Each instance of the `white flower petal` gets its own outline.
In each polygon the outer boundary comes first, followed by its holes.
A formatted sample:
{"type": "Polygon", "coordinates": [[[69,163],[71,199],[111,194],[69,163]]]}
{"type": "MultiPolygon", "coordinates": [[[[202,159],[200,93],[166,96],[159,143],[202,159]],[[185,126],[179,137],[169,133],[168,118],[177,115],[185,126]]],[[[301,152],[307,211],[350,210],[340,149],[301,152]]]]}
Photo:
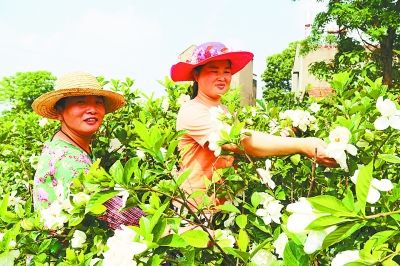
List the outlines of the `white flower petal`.
{"type": "Polygon", "coordinates": [[[376,119],[374,123],[374,127],[378,130],[384,130],[389,127],[389,122],[388,118],[381,116],[376,119]]]}
{"type": "Polygon", "coordinates": [[[371,183],[371,185],[375,188],[380,191],[384,191],[386,192],[392,190],[394,186],[393,186],[392,182],[388,179],[383,179],[379,180],[374,178],[371,183]]]}
{"type": "Polygon", "coordinates": [[[339,253],[334,257],[331,263],[331,266],[343,266],[348,263],[353,262],[354,262],[360,259],[359,252],[358,250],[348,250],[339,253]]]}
{"type": "Polygon", "coordinates": [[[354,156],[357,155],[357,149],[354,145],[350,144],[347,144],[346,149],[346,151],[350,154],[354,156]]]}
{"type": "Polygon", "coordinates": [[[396,115],[389,117],[389,123],[390,127],[395,128],[393,129],[398,129],[399,131],[400,127],[400,116],[396,115]]]}
{"type": "Polygon", "coordinates": [[[380,192],[376,189],[374,187],[370,186],[367,198],[367,202],[371,204],[373,204],[377,202],[379,200],[380,196],[380,192]]]}

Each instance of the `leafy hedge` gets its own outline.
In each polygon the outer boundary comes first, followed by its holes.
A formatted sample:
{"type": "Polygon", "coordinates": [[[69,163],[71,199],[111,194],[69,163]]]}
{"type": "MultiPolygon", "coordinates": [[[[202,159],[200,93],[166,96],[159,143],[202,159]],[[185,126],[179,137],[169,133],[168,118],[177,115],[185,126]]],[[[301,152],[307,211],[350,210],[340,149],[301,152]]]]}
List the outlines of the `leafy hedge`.
{"type": "Polygon", "coordinates": [[[0,169],[1,173],[0,232],[0,265],[166,265],[329,265],[344,265],[347,261],[354,265],[398,265],[400,261],[399,156],[398,106],[396,96],[390,94],[380,80],[372,81],[365,77],[355,83],[350,82],[354,77],[347,73],[339,73],[331,82],[337,94],[321,100],[310,99],[301,103],[282,99],[293,99],[287,93],[271,92],[267,101],[259,101],[256,107],[239,107],[235,90],[223,99],[234,116],[226,119],[233,124],[232,130],[222,134],[219,144],[236,140],[242,127],[270,132],[274,134],[305,137],[316,136],[326,139],[330,144],[332,154],[342,159],[342,168],[329,169],[317,165],[310,159],[297,155],[264,159],[249,158],[244,155],[235,155],[235,168],[218,170],[209,183],[209,192],[186,195],[178,188],[189,173],[179,173],[178,138],[182,133],[175,130],[176,113],[182,103],[189,85],[175,84],[167,78],[164,82],[168,97],[154,98],[132,89],[133,80],[100,81],[125,95],[128,104],[119,111],[106,117],[93,145],[97,160],[88,174],[77,177],[72,183],[70,200],[59,205],[52,214],[53,227],[48,229],[49,216],[41,218],[32,209],[31,190],[35,166],[43,143],[57,131],[58,123],[44,120],[26,109],[16,108],[0,116],[0,169]],[[139,206],[148,214],[140,220],[140,227],[125,227],[113,232],[95,217],[105,211],[103,202],[117,194],[126,195],[129,194],[125,206],[139,206]],[[207,212],[211,203],[209,196],[214,192],[223,194],[229,201],[218,207],[220,211],[211,215],[207,212]],[[197,209],[189,208],[189,198],[203,196],[205,204],[197,209]],[[387,119],[392,124],[383,130],[377,128],[379,119],[387,119]],[[172,200],[179,201],[182,206],[179,210],[173,207],[172,200]],[[377,192],[379,199],[374,202],[369,194],[377,192]],[[352,144],[357,151],[350,149],[352,144]]]}

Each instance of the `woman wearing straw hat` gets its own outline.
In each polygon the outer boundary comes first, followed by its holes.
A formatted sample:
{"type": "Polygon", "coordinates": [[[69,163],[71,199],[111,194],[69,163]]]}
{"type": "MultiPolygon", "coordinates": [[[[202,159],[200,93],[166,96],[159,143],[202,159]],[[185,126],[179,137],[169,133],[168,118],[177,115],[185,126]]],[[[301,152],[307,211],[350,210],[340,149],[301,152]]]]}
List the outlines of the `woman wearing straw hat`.
{"type": "MultiPolygon", "coordinates": [[[[59,130],[50,141],[45,144],[39,160],[34,179],[33,197],[35,209],[40,210],[41,214],[67,199],[69,194],[69,188],[72,178],[83,172],[87,172],[92,163],[90,146],[93,136],[97,131],[102,123],[103,117],[108,113],[114,112],[125,104],[124,97],[117,93],[103,89],[95,77],[85,72],[73,72],[60,77],[55,84],[54,91],[43,94],[33,102],[32,107],[36,113],[46,118],[60,120],[61,126],[59,130]]],[[[101,219],[106,221],[111,228],[115,229],[121,224],[138,224],[139,218],[144,214],[138,207],[121,212],[115,211],[121,207],[122,201],[118,196],[106,202],[107,212],[101,219]]]]}
{"type": "MultiPolygon", "coordinates": [[[[216,42],[209,42],[198,46],[193,50],[191,58],[184,62],[179,62],[171,67],[171,77],[173,81],[193,81],[193,91],[192,100],[183,105],[179,111],[177,119],[177,130],[187,130],[186,134],[181,137],[179,144],[179,148],[182,160],[181,166],[183,170],[190,169],[191,173],[182,186],[183,190],[190,194],[197,190],[205,190],[204,178],[212,179],[213,169],[229,167],[233,162],[233,156],[215,156],[213,151],[208,147],[210,134],[214,131],[211,115],[209,111],[213,107],[220,107],[227,113],[227,108],[221,105],[221,96],[228,91],[232,75],[239,71],[253,59],[253,53],[244,51],[230,51],[224,44],[216,42]]],[[[295,138],[274,136],[261,132],[253,131],[248,135],[242,137],[241,144],[248,155],[258,157],[281,156],[299,153],[305,155],[310,158],[314,158],[317,149],[317,162],[327,166],[336,166],[336,161],[325,154],[326,143],[318,138],[295,138]]],[[[233,152],[240,152],[235,145],[225,145],[221,148],[233,152]]],[[[216,199],[215,205],[219,203],[216,199]]]]}

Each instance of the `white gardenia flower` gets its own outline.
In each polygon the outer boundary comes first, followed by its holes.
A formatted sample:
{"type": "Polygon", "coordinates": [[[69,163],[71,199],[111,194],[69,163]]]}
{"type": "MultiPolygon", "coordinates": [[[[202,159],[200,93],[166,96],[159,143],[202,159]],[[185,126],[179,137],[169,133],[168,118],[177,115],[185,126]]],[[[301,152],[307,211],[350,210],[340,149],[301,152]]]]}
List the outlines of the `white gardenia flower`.
{"type": "Polygon", "coordinates": [[[129,193],[126,189],[122,187],[118,184],[117,183],[114,187],[114,189],[117,191],[121,191],[115,196],[118,196],[122,198],[121,206],[119,210],[123,210],[121,209],[125,208],[127,200],[129,197],[129,193]]]}
{"type": "Polygon", "coordinates": [[[164,98],[161,104],[161,109],[165,112],[167,112],[169,108],[169,100],[168,98],[164,98]]]}
{"type": "Polygon", "coordinates": [[[386,99],[384,100],[382,96],[380,96],[377,101],[376,106],[377,108],[381,114],[381,116],[376,119],[374,123],[375,128],[378,130],[384,130],[390,126],[391,127],[395,129],[400,129],[400,110],[397,110],[396,104],[392,101],[390,99],[386,99]]]}
{"type": "Polygon", "coordinates": [[[268,159],[266,160],[265,161],[265,169],[259,168],[256,169],[257,172],[261,178],[261,182],[262,184],[266,184],[272,189],[274,189],[276,185],[272,179],[272,176],[270,172],[270,169],[272,165],[272,161],[268,159]]]}
{"type": "Polygon", "coordinates": [[[77,248],[81,248],[86,241],[87,237],[85,233],[84,232],[79,230],[75,230],[74,235],[73,233],[73,238],[71,240],[71,247],[76,249],[77,248]]]}
{"type": "Polygon", "coordinates": [[[177,100],[178,105],[182,106],[183,105],[187,102],[190,101],[190,96],[186,94],[181,94],[177,100]]]}
{"type": "MultiPolygon", "coordinates": [[[[377,202],[380,198],[380,191],[388,192],[388,191],[392,190],[394,186],[393,186],[392,182],[388,179],[383,179],[379,180],[375,178],[373,178],[370,185],[366,201],[371,204],[373,204],[377,202]]],[[[353,183],[356,184],[359,174],[359,169],[354,172],[354,175],[350,178],[353,183]]]]}
{"type": "Polygon", "coordinates": [[[45,127],[43,126],[47,125],[48,121],[48,119],[46,118],[41,118],[38,123],[40,127],[45,127]]]}
{"type": "Polygon", "coordinates": [[[68,220],[67,216],[63,213],[63,203],[59,201],[54,201],[48,208],[41,210],[40,215],[41,215],[41,219],[44,224],[45,228],[50,229],[59,229],[63,227],[64,225],[68,220]]]}
{"type": "Polygon", "coordinates": [[[312,103],[309,107],[309,108],[313,113],[317,113],[320,109],[320,105],[317,103],[312,103]]]}
{"type": "Polygon", "coordinates": [[[220,247],[233,247],[235,243],[235,239],[231,231],[227,229],[221,230],[222,229],[217,229],[215,232],[215,239],[217,243],[220,247]]]}
{"type": "Polygon", "coordinates": [[[123,146],[121,142],[120,142],[118,138],[114,138],[110,140],[109,149],[108,147],[108,152],[111,152],[117,150],[120,152],[122,151],[121,147],[123,146]]]}
{"type": "Polygon", "coordinates": [[[357,154],[357,148],[353,145],[348,143],[351,137],[351,133],[348,129],[344,127],[339,126],[335,128],[335,129],[331,131],[329,136],[330,142],[327,147],[325,151],[328,156],[336,160],[340,167],[346,171],[348,171],[347,160],[346,152],[354,156],[357,154]]]}
{"type": "Polygon", "coordinates": [[[297,202],[289,204],[286,209],[287,211],[293,213],[288,217],[287,224],[287,228],[289,232],[296,233],[305,233],[306,229],[309,224],[316,219],[322,215],[314,212],[312,206],[305,197],[301,197],[297,202]]]}
{"type": "Polygon", "coordinates": [[[258,266],[269,266],[273,264],[273,263],[277,261],[277,259],[271,252],[264,249],[260,249],[252,258],[251,261],[257,265],[258,266]]]}
{"type": "Polygon", "coordinates": [[[145,158],[145,154],[142,150],[138,149],[136,151],[136,156],[142,160],[146,159],[145,158]]]}
{"type": "Polygon", "coordinates": [[[333,259],[331,263],[331,266],[343,266],[351,262],[355,262],[359,260],[360,260],[359,251],[357,250],[346,250],[348,251],[343,251],[337,254],[333,259]]]}
{"type": "Polygon", "coordinates": [[[143,243],[135,241],[136,236],[136,232],[130,228],[122,224],[120,229],[115,230],[114,235],[107,240],[107,244],[108,250],[103,253],[104,260],[103,261],[103,265],[112,266],[136,266],[137,264],[133,259],[134,256],[142,253],[147,250],[147,245],[143,243]]]}
{"type": "Polygon", "coordinates": [[[277,200],[269,194],[262,192],[257,193],[262,197],[262,201],[261,202],[262,208],[257,209],[256,211],[256,215],[258,215],[263,220],[266,225],[271,223],[273,221],[278,224],[280,224],[280,217],[282,216],[281,211],[283,207],[279,200],[277,200]]]}
{"type": "Polygon", "coordinates": [[[309,113],[308,111],[300,110],[287,110],[279,115],[281,119],[290,119],[292,122],[292,126],[298,128],[302,131],[304,132],[306,131],[308,126],[310,126],[312,122],[316,121],[316,118],[309,113]]]}
{"type": "Polygon", "coordinates": [[[307,254],[311,254],[318,250],[320,250],[322,247],[323,242],[326,236],[335,230],[336,230],[337,226],[331,226],[323,230],[312,230],[308,233],[307,238],[304,244],[304,252],[307,254]]]}
{"type": "Polygon", "coordinates": [[[278,254],[278,258],[283,258],[284,250],[286,246],[287,242],[288,244],[288,238],[287,236],[283,231],[273,243],[273,245],[275,248],[275,253],[278,254]]]}
{"type": "Polygon", "coordinates": [[[233,225],[236,217],[236,213],[232,212],[230,212],[228,217],[224,222],[224,226],[227,228],[233,225]]]}

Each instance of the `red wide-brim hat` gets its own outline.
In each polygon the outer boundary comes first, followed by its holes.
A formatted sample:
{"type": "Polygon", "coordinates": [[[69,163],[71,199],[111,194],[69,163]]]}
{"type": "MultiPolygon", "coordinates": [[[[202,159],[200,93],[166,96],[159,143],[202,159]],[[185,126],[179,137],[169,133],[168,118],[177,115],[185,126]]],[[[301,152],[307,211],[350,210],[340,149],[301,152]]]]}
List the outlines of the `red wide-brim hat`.
{"type": "Polygon", "coordinates": [[[230,51],[224,44],[217,42],[210,42],[197,46],[194,50],[191,58],[186,60],[186,62],[179,62],[171,67],[171,79],[174,81],[194,81],[193,69],[197,67],[205,64],[211,61],[220,60],[229,60],[231,63],[231,71],[232,75],[236,73],[245,67],[254,57],[253,53],[245,51],[230,51]]]}

